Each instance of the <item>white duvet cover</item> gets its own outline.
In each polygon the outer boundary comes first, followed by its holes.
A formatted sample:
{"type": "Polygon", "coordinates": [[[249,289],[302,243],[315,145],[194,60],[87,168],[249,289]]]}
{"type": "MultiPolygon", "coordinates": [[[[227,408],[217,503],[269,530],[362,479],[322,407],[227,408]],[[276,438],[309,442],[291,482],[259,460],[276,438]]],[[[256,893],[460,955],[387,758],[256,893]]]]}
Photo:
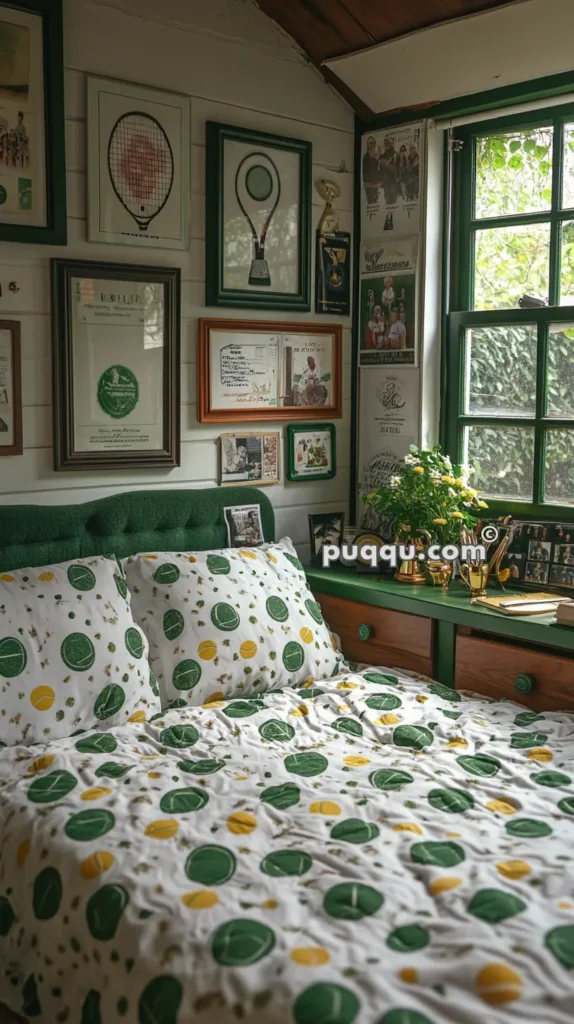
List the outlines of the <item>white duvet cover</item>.
{"type": "Polygon", "coordinates": [[[246,1021],[261,1024],[504,1024],[567,1024],[574,1011],[574,716],[560,712],[537,716],[512,703],[473,699],[424,680],[380,669],[339,676],[317,687],[167,712],[158,720],[0,752],[0,1000],[38,1024],[225,1024],[246,1021]]]}

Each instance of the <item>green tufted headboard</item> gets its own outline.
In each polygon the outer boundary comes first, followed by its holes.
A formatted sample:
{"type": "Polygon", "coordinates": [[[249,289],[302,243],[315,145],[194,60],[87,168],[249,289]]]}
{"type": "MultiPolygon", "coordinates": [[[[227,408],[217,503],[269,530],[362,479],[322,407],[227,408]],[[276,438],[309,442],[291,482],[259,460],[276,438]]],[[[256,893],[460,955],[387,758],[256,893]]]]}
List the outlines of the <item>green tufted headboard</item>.
{"type": "Polygon", "coordinates": [[[128,492],[82,504],[56,506],[48,505],[17,505],[0,507],[0,572],[27,567],[35,567],[100,554],[114,554],[120,558],[140,552],[157,550],[166,551],[205,550],[227,547],[228,543],[223,508],[230,505],[256,504],[260,506],[265,540],[274,541],[274,513],[270,500],[259,489],[241,486],[209,489],[163,490],[128,492]]]}

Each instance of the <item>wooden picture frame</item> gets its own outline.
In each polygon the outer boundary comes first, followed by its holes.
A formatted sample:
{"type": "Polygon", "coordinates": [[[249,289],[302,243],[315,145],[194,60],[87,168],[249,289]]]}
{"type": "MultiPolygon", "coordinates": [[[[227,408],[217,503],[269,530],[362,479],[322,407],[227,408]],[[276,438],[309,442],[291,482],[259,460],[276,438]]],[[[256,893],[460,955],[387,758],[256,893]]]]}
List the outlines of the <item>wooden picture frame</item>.
{"type": "Polygon", "coordinates": [[[23,454],[22,399],[21,358],[21,334],[19,321],[0,320],[0,456],[14,456],[23,454]],[[7,435],[5,444],[3,444],[3,437],[7,435]]]}
{"type": "Polygon", "coordinates": [[[336,475],[336,429],[333,423],[300,423],[287,425],[287,479],[292,482],[301,482],[333,479],[336,475]]]}
{"type": "Polygon", "coordinates": [[[312,144],[305,141],[209,121],[206,125],[206,305],[291,311],[311,311],[311,210],[312,144]],[[289,244],[285,243],[287,220],[289,244]],[[295,249],[289,260],[289,246],[295,249]],[[233,254],[226,263],[226,252],[233,254]]]}
{"type": "Polygon", "coordinates": [[[342,325],[315,323],[295,323],[253,320],[200,319],[198,343],[198,422],[228,422],[336,419],[342,416],[342,325]]]}
{"type": "Polygon", "coordinates": [[[218,485],[223,486],[267,486],[280,483],[280,458],[281,436],[279,431],[261,431],[254,432],[226,433],[218,438],[219,457],[218,472],[218,485]]]}
{"type": "Polygon", "coordinates": [[[54,400],[54,467],[56,471],[149,468],[174,468],[180,464],[180,269],[174,268],[74,260],[53,259],[52,264],[52,309],[54,400]]]}
{"type": "Polygon", "coordinates": [[[65,245],[67,241],[63,36],[62,0],[0,0],[0,20],[9,34],[10,44],[16,55],[3,88],[3,116],[9,127],[5,134],[5,143],[11,155],[10,163],[4,167],[5,180],[0,191],[0,241],[55,245],[65,245]]]}

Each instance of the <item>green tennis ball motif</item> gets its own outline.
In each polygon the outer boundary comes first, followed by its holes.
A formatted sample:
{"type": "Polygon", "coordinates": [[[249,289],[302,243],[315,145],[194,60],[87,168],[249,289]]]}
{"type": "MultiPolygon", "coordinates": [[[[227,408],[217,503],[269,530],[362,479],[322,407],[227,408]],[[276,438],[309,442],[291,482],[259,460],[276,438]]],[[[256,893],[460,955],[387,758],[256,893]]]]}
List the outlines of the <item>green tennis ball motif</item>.
{"type": "Polygon", "coordinates": [[[378,769],[369,775],[369,780],[372,786],[383,791],[389,791],[396,790],[414,781],[413,776],[409,773],[402,770],[394,769],[378,769]]]}
{"type": "Polygon", "coordinates": [[[271,952],[275,944],[275,937],[273,931],[268,927],[256,921],[247,919],[237,919],[226,922],[217,929],[212,940],[212,953],[216,962],[225,966],[243,967],[256,963],[271,952]]]}
{"type": "MultiPolygon", "coordinates": [[[[324,694],[325,692],[322,688],[306,688],[299,691],[298,696],[305,700],[313,699],[324,694]]],[[[273,691],[276,693],[277,691],[273,691]]]]}
{"type": "Polygon", "coordinates": [[[399,685],[399,679],[395,675],[385,674],[374,671],[368,671],[363,673],[363,678],[368,681],[380,685],[399,685]]]}
{"type": "Polygon", "coordinates": [[[463,813],[474,807],[474,799],[466,792],[462,790],[451,788],[446,789],[434,789],[429,792],[428,799],[431,806],[437,810],[449,813],[463,813]]]}
{"type": "Polygon", "coordinates": [[[105,733],[101,733],[79,739],[75,744],[75,749],[82,753],[112,753],[117,747],[117,740],[112,736],[105,733]]]}
{"type": "Polygon", "coordinates": [[[7,637],[0,640],[0,675],[6,678],[13,678],[21,674],[27,666],[27,654],[23,645],[17,638],[7,637]]]}
{"type": "Polygon", "coordinates": [[[457,865],[465,860],[465,853],[462,847],[458,844],[450,841],[438,842],[427,841],[429,842],[415,843],[411,848],[410,854],[413,863],[436,866],[443,868],[449,868],[457,865]]]}
{"type": "Polygon", "coordinates": [[[225,766],[225,761],[213,759],[201,759],[196,761],[181,761],[177,762],[177,767],[184,772],[200,776],[208,775],[216,773],[225,766]]]}
{"type": "Polygon", "coordinates": [[[163,975],[155,978],[146,986],[139,1000],[138,1007],[138,1021],[142,1024],[177,1024],[179,1017],[179,1011],[183,997],[183,988],[180,982],[171,975],[163,975]]]}
{"type": "Polygon", "coordinates": [[[114,762],[106,762],[98,767],[95,773],[97,777],[120,778],[129,772],[134,766],[127,766],[114,762]]]}
{"type": "Polygon", "coordinates": [[[39,920],[49,920],[57,914],[60,906],[62,895],[62,881],[59,873],[54,867],[45,867],[36,877],[34,882],[32,904],[35,917],[39,920]]]}
{"type": "MultiPolygon", "coordinates": [[[[546,837],[552,834],[552,829],[547,823],[533,819],[515,819],[506,823],[505,829],[508,834],[517,837],[529,839],[546,837]]],[[[572,813],[574,813],[574,801],[573,808],[572,813]]]]}
{"type": "Polygon", "coordinates": [[[86,592],[92,590],[96,584],[96,578],[93,572],[87,567],[80,565],[71,565],[67,571],[67,577],[69,582],[76,590],[86,592]]]}
{"type": "Polygon", "coordinates": [[[399,1008],[386,1013],[383,1017],[378,1020],[377,1024],[435,1024],[427,1016],[415,1010],[404,1008],[399,1008]]]}
{"type": "Polygon", "coordinates": [[[290,562],[292,566],[300,572],[304,574],[304,568],[301,562],[297,557],[285,552],[284,553],[284,557],[290,562]]]}
{"type": "Polygon", "coordinates": [[[128,593],[128,588],[127,583],[124,577],[118,574],[114,574],[114,579],[118,593],[122,598],[127,599],[128,593]]]}
{"type": "Polygon", "coordinates": [[[186,691],[193,689],[197,684],[201,678],[202,672],[201,666],[194,659],[184,659],[175,666],[172,676],[172,683],[177,690],[186,691]]]}
{"type": "Polygon", "coordinates": [[[138,629],[134,627],[130,627],[126,630],[125,637],[125,643],[129,654],[136,659],[140,659],[144,655],[145,645],[144,638],[138,629]]]}
{"type": "Polygon", "coordinates": [[[42,1009],[38,997],[37,988],[34,975],[32,974],[27,978],[22,987],[22,1012],[28,1017],[35,1017],[42,1015],[42,1009]]]}
{"type": "Polygon", "coordinates": [[[213,575],[222,574],[228,575],[231,571],[231,565],[228,559],[219,555],[209,555],[207,558],[207,567],[213,575]]]}
{"type": "Polygon", "coordinates": [[[358,998],[351,990],[331,982],[321,982],[312,985],[299,994],[295,1001],[293,1008],[293,1013],[295,1024],[353,1024],[359,1011],[360,1005],[358,998]]]}
{"type": "Polygon", "coordinates": [[[61,656],[64,663],[70,670],[77,671],[87,671],[93,666],[95,659],[95,649],[90,639],[83,633],[76,632],[68,635],[64,640],[61,646],[61,656]]]}
{"type": "Polygon", "coordinates": [[[517,715],[514,720],[514,725],[521,727],[529,726],[535,722],[544,718],[544,716],[535,712],[527,711],[526,712],[522,712],[517,715]]]}
{"type": "Polygon", "coordinates": [[[311,599],[305,600],[305,607],[311,616],[318,624],[322,624],[324,620],[320,607],[317,602],[311,599]]]}
{"type": "Polygon", "coordinates": [[[159,688],[158,684],[157,679],[153,671],[150,668],[149,677],[149,685],[152,692],[155,696],[159,696],[159,688]]]}
{"type": "Polygon", "coordinates": [[[180,577],[180,571],[176,565],[171,563],[162,563],[153,574],[153,578],[156,583],[164,585],[170,585],[178,581],[180,577]]]}
{"type": "Polygon", "coordinates": [[[484,754],[478,754],[474,755],[463,755],[456,758],[458,764],[471,774],[482,777],[489,777],[497,774],[501,767],[501,762],[492,756],[484,754]]]}
{"type": "Polygon", "coordinates": [[[101,997],[98,991],[92,989],[88,993],[82,1007],[82,1014],[80,1024],[103,1024],[100,1009],[100,1005],[101,997]]]}
{"type": "Polygon", "coordinates": [[[329,889],[324,898],[323,905],[327,914],[334,918],[346,920],[358,920],[377,913],[384,903],[384,895],[370,886],[356,882],[340,883],[329,889]]]}
{"type": "Polygon", "coordinates": [[[281,785],[269,787],[264,790],[261,794],[261,801],[269,804],[273,807],[280,810],[285,810],[299,803],[300,799],[300,788],[292,783],[285,783],[281,785]]]}
{"type": "Polygon", "coordinates": [[[462,713],[460,712],[456,712],[446,709],[440,709],[441,713],[446,717],[452,720],[457,720],[461,717],[462,713]]]}
{"type": "Polygon", "coordinates": [[[572,784],[572,780],[571,777],[563,773],[555,771],[547,771],[533,774],[530,777],[536,784],[547,787],[554,788],[562,786],[568,786],[572,784]]]}
{"type": "Polygon", "coordinates": [[[257,713],[264,708],[264,703],[261,701],[250,700],[250,701],[245,700],[243,701],[234,701],[223,709],[223,713],[230,718],[241,718],[248,717],[257,713]]]}
{"type": "Polygon", "coordinates": [[[216,628],[222,631],[229,632],[237,629],[240,623],[240,616],[234,607],[226,603],[221,602],[214,605],[211,611],[211,621],[216,628]]]}
{"type": "Polygon", "coordinates": [[[393,694],[388,694],[382,693],[370,696],[365,700],[366,706],[373,710],[388,712],[402,706],[402,700],[393,694]]]}
{"type": "Polygon", "coordinates": [[[62,799],[76,787],[78,783],[78,779],[70,773],[64,770],[56,770],[35,780],[28,789],[27,796],[31,802],[40,803],[48,803],[55,802],[62,799]]]}
{"type": "Polygon", "coordinates": [[[359,737],[363,736],[363,728],[359,721],[352,718],[340,717],[335,720],[332,724],[332,728],[341,733],[355,737],[359,737]]]}
{"type": "Polygon", "coordinates": [[[331,830],[330,835],[333,840],[348,842],[354,844],[363,844],[371,841],[379,836],[379,829],[376,824],[364,821],[360,819],[350,818],[336,824],[331,830]]]}
{"type": "Polygon", "coordinates": [[[195,849],[187,858],[185,866],[185,873],[190,880],[203,885],[208,886],[224,884],[232,878],[236,869],[236,857],[229,849],[216,845],[204,845],[195,849]]]}
{"type": "Polygon", "coordinates": [[[69,839],[79,842],[87,842],[100,838],[109,832],[115,825],[115,817],[113,813],[105,809],[91,809],[76,813],[66,822],[65,832],[69,839]]]}
{"type": "Polygon", "coordinates": [[[398,725],[393,732],[393,745],[400,746],[420,750],[432,744],[434,739],[433,734],[429,729],[422,726],[408,725],[398,725]]]}
{"type": "Polygon", "coordinates": [[[170,609],[164,613],[163,620],[163,629],[166,639],[173,641],[179,637],[183,631],[184,627],[184,618],[180,611],[176,609],[170,609]]]}
{"type": "Polygon", "coordinates": [[[303,647],[297,641],[289,641],[283,649],[282,658],[284,666],[288,672],[297,672],[302,666],[305,659],[305,655],[303,647]]]}
{"type": "Polygon", "coordinates": [[[570,924],[556,927],[546,934],[544,942],[546,946],[563,967],[569,970],[574,969],[574,925],[570,924]]]}
{"type": "Polygon", "coordinates": [[[546,734],[538,733],[513,733],[511,736],[511,747],[515,749],[525,749],[544,745],[548,738],[546,734]]]}
{"type": "Polygon", "coordinates": [[[455,689],[440,684],[436,684],[429,687],[429,691],[434,695],[451,702],[461,702],[461,695],[455,689]]]}
{"type": "Polygon", "coordinates": [[[324,755],[314,752],[303,753],[288,755],[284,760],[285,769],[289,772],[304,777],[312,777],[323,773],[328,766],[328,760],[324,755]]]}
{"type": "Polygon", "coordinates": [[[501,890],[491,889],[482,889],[474,895],[467,908],[468,912],[481,920],[494,924],[501,922],[527,909],[527,905],[524,901],[513,894],[501,890]]]}
{"type": "Polygon", "coordinates": [[[163,795],[160,802],[160,808],[163,813],[176,814],[183,814],[198,810],[202,808],[207,804],[209,797],[207,793],[195,787],[189,787],[187,788],[175,789],[163,795]]]}
{"type": "Polygon", "coordinates": [[[161,731],[159,739],[160,743],[167,747],[176,748],[184,748],[192,746],[199,740],[199,732],[193,725],[180,725],[178,726],[172,726],[161,731]]]}
{"type": "Polygon", "coordinates": [[[312,860],[311,856],[303,851],[295,850],[280,850],[268,855],[261,861],[260,868],[263,873],[274,877],[301,876],[307,873],[312,866],[312,860]]]}
{"type": "Polygon", "coordinates": [[[276,621],[281,622],[287,621],[289,617],[289,611],[285,602],[279,596],[270,596],[266,602],[266,608],[270,617],[276,621]]]}
{"type": "Polygon", "coordinates": [[[559,809],[564,813],[570,815],[574,815],[574,798],[563,798],[558,804],[559,809]]]}
{"type": "Polygon", "coordinates": [[[9,900],[5,896],[0,896],[0,937],[3,937],[7,936],[14,922],[16,916],[9,900]]]}
{"type": "Polygon", "coordinates": [[[119,712],[125,702],[126,696],[122,687],[117,684],[110,684],[101,691],[94,704],[94,714],[100,720],[106,720],[119,712]]]}
{"type": "Polygon", "coordinates": [[[88,901],[86,908],[86,919],[89,931],[93,938],[99,941],[108,941],[114,937],[124,911],[129,901],[129,895],[126,889],[118,884],[109,884],[102,887],[93,894],[88,901]]]}
{"type": "Polygon", "coordinates": [[[387,938],[387,944],[393,951],[401,953],[409,953],[417,951],[426,947],[430,941],[430,933],[424,928],[417,924],[410,924],[398,928],[391,932],[387,938]]]}
{"type": "Polygon", "coordinates": [[[284,742],[291,740],[295,734],[295,729],[290,725],[280,720],[272,720],[266,722],[259,727],[259,733],[264,740],[284,742]]]}

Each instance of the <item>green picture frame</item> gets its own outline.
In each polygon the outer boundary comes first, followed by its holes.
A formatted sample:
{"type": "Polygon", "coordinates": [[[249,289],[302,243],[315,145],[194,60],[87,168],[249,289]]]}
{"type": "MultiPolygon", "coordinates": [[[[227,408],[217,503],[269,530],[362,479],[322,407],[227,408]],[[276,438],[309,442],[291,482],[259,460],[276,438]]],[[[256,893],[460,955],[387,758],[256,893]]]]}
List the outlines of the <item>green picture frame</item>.
{"type": "Polygon", "coordinates": [[[18,111],[18,127],[9,134],[25,141],[22,151],[12,149],[13,161],[20,161],[11,168],[17,177],[19,223],[17,213],[13,221],[0,219],[0,241],[34,244],[67,245],[66,171],[62,0],[0,0],[0,20],[10,25],[10,15],[14,18],[13,24],[17,31],[29,32],[28,66],[35,58],[42,60],[43,102],[39,103],[37,111],[33,109],[33,97],[28,93],[28,84],[14,83],[15,98],[11,104],[15,110],[22,105],[22,112],[18,111]],[[35,192],[34,178],[38,176],[38,161],[33,152],[37,145],[42,156],[42,169],[39,183],[43,224],[23,223],[27,218],[21,215],[30,210],[35,192]],[[41,135],[33,132],[30,138],[24,133],[28,115],[33,125],[42,120],[41,135]],[[35,27],[33,15],[41,18],[41,35],[35,27]],[[43,146],[38,142],[43,136],[43,146]]]}
{"type": "Polygon", "coordinates": [[[330,479],[336,477],[336,428],[333,423],[289,423],[287,430],[287,479],[292,482],[311,482],[330,479]],[[326,458],[328,469],[324,469],[326,458]]]}
{"type": "Polygon", "coordinates": [[[206,124],[206,306],[307,312],[311,311],[311,218],[312,144],[306,141],[241,128],[209,120],[206,124]],[[285,255],[286,248],[280,245],[282,219],[292,217],[293,202],[297,205],[296,227],[293,258],[289,261],[285,255]],[[233,252],[233,258],[226,263],[225,252],[233,252]],[[276,287],[280,269],[282,288],[276,287]],[[273,257],[281,255],[281,264],[273,257]]]}

